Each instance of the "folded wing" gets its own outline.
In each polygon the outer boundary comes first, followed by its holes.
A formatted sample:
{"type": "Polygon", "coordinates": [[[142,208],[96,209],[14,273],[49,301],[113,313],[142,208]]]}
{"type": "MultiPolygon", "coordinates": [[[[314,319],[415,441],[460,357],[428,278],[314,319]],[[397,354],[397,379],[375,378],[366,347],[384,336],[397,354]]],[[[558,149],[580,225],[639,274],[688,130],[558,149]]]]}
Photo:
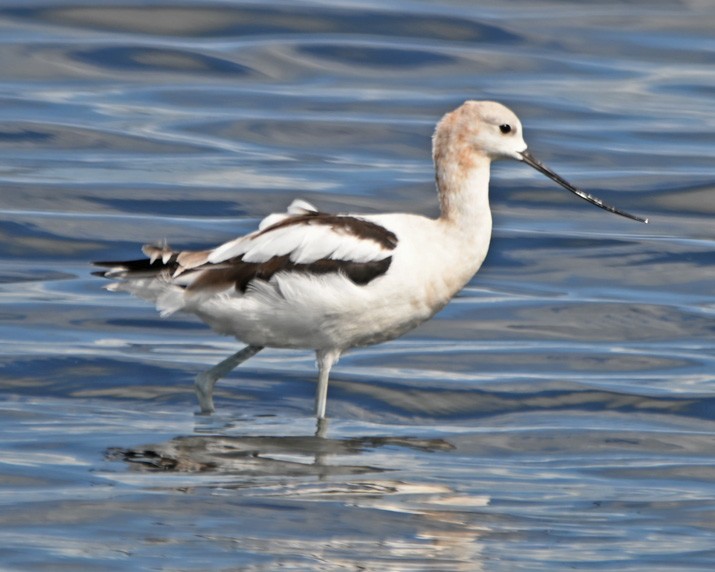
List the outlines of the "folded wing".
{"type": "Polygon", "coordinates": [[[360,217],[322,213],[304,201],[294,201],[285,213],[271,214],[262,221],[257,231],[225,243],[211,250],[199,251],[174,251],[166,245],[148,245],[142,249],[148,258],[132,261],[95,263],[110,268],[98,274],[118,280],[110,289],[127,290],[141,297],[154,300],[164,315],[181,309],[193,298],[199,299],[227,292],[243,296],[256,280],[269,281],[276,275],[288,273],[310,273],[316,275],[337,273],[356,284],[365,285],[388,271],[398,239],[396,235],[384,227],[360,217]]]}

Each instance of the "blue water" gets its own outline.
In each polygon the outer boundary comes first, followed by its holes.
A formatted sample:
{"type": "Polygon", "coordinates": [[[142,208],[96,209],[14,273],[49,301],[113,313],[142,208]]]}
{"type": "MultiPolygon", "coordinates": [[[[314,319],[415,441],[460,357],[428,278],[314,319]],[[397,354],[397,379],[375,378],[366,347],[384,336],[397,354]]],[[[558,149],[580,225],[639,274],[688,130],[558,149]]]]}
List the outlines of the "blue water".
{"type": "Polygon", "coordinates": [[[487,2],[416,0],[381,2],[61,2],[28,0],[0,3],[0,390],[0,570],[336,570],[407,571],[712,570],[715,566],[715,415],[714,188],[715,4],[706,0],[487,2]],[[496,164],[491,185],[496,230],[484,269],[440,315],[401,340],[348,354],[334,370],[328,406],[331,419],[324,437],[313,437],[314,358],[310,353],[265,350],[216,388],[217,416],[196,417],[192,377],[237,349],[188,316],[162,320],[142,301],[103,291],[89,260],[138,257],[140,244],[164,240],[177,247],[207,246],[253,229],[262,216],[301,196],[325,210],[436,212],[429,135],[440,116],[468,98],[501,100],[520,114],[532,152],[564,176],[618,207],[652,218],[648,226],[612,216],[579,200],[522,164],[496,164]]]}

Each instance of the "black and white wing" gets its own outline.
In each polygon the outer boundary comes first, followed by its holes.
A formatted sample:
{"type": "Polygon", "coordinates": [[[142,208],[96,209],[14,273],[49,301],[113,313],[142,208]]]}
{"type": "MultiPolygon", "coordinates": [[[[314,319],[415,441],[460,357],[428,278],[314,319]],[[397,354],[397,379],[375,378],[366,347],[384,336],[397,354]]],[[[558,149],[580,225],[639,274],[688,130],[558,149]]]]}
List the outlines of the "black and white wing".
{"type": "Polygon", "coordinates": [[[305,201],[295,200],[285,213],[271,214],[262,221],[257,231],[204,251],[175,251],[166,246],[147,245],[142,249],[148,258],[132,261],[95,263],[110,268],[98,274],[118,280],[110,289],[127,290],[141,297],[155,301],[165,315],[184,307],[192,296],[204,297],[227,292],[243,295],[256,280],[269,281],[275,276],[287,273],[306,273],[315,275],[340,274],[357,285],[365,285],[388,271],[398,239],[394,233],[380,225],[357,216],[322,213],[305,201]]]}

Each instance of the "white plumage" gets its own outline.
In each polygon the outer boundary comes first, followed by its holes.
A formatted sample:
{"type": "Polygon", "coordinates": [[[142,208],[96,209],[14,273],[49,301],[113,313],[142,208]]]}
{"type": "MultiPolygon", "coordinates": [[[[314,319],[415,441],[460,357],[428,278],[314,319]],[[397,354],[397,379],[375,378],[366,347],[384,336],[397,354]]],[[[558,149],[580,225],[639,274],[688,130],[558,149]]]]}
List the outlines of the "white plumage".
{"type": "Polygon", "coordinates": [[[488,195],[490,161],[510,157],[527,163],[579,196],[607,210],[639,220],[573,187],[527,153],[519,120],[511,111],[496,102],[467,102],[441,120],[434,134],[433,155],[441,208],[440,218],[432,219],[412,214],[336,215],[322,213],[305,201],[295,200],[285,213],[268,214],[256,231],[203,252],[174,251],[165,245],[143,247],[148,259],[97,264],[111,267],[100,274],[118,280],[108,288],[130,292],[155,303],[163,317],[179,311],[193,313],[221,334],[233,336],[249,345],[197,378],[196,387],[202,413],[214,411],[212,392],[216,380],[266,346],[315,349],[320,372],[316,397],[316,414],[319,419],[325,415],[329,370],[345,350],[396,338],[433,316],[469,281],[485,259],[491,235],[491,217],[488,195]]]}

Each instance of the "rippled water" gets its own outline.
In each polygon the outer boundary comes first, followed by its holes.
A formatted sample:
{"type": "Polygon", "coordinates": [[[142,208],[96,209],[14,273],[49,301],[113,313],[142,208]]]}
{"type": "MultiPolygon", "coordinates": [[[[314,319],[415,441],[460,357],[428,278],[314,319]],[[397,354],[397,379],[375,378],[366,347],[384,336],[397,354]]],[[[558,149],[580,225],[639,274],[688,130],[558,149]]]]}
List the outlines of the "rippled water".
{"type": "Polygon", "coordinates": [[[395,2],[142,2],[67,3],[33,0],[0,4],[0,289],[1,307],[0,566],[3,570],[635,570],[712,570],[715,564],[715,379],[713,302],[715,141],[714,4],[708,0],[488,2],[406,0],[395,2]],[[311,416],[315,371],[310,353],[265,350],[218,386],[216,417],[195,417],[192,377],[237,347],[187,317],[162,320],[141,301],[103,291],[87,261],[137,256],[139,244],[165,239],[177,246],[209,245],[252,229],[262,215],[303,196],[323,209],[436,213],[428,140],[437,118],[467,98],[500,99],[520,113],[533,151],[566,177],[620,207],[652,218],[648,227],[606,214],[572,197],[523,165],[498,164],[493,175],[494,240],[485,267],[455,301],[434,320],[399,341],[348,354],[334,371],[325,436],[315,438],[311,416]]]}

